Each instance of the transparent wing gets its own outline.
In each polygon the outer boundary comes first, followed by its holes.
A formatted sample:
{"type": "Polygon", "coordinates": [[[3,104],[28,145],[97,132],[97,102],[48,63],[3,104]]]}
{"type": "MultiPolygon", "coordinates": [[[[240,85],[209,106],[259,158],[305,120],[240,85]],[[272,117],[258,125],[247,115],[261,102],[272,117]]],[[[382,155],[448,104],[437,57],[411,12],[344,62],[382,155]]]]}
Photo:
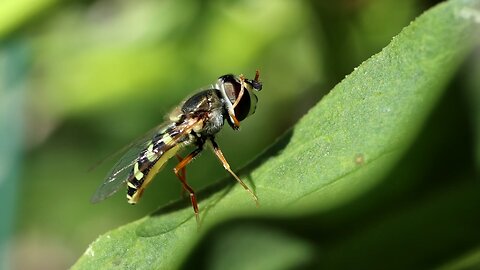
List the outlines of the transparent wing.
{"type": "Polygon", "coordinates": [[[96,203],[109,197],[125,185],[132,167],[133,167],[140,157],[139,154],[145,149],[155,136],[167,128],[172,123],[166,122],[154,128],[142,136],[123,148],[121,152],[124,153],[108,174],[101,186],[97,190],[91,199],[91,203],[96,203]]]}
{"type": "MultiPolygon", "coordinates": [[[[94,203],[101,201],[109,197],[125,185],[128,179],[131,169],[140,158],[140,153],[147,148],[151,141],[159,134],[163,134],[167,128],[169,128],[174,123],[168,122],[156,127],[148,132],[143,136],[130,144],[124,148],[125,153],[123,155],[108,174],[103,183],[97,190],[90,200],[94,203]]],[[[175,126],[175,134],[172,134],[172,138],[175,142],[186,133],[190,131],[194,125],[199,121],[195,118],[187,119],[184,123],[175,126]]]]}

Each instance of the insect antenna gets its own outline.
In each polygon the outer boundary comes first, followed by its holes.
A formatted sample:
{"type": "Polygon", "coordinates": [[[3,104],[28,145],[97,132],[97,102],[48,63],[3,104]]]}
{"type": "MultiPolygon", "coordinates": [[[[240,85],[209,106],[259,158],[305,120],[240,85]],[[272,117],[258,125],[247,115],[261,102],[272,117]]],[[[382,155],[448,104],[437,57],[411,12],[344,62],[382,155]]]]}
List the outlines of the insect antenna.
{"type": "Polygon", "coordinates": [[[259,75],[260,77],[259,72],[259,71],[257,68],[255,76],[254,81],[258,81],[257,82],[259,81],[259,75]]]}

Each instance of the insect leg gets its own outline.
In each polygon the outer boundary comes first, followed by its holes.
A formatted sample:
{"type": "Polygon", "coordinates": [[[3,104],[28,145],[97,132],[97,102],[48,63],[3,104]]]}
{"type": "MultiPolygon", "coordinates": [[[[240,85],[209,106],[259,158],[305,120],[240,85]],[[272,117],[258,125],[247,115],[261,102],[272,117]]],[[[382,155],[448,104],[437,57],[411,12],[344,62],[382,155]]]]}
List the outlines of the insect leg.
{"type": "MultiPolygon", "coordinates": [[[[234,106],[232,104],[232,108],[230,108],[227,110],[230,118],[232,120],[233,124],[233,128],[236,130],[238,130],[240,126],[240,122],[238,120],[235,116],[235,114],[233,110],[234,106]]],[[[223,91],[225,91],[223,84],[221,86],[223,91]]],[[[242,91],[243,89],[243,84],[241,89],[242,91]]],[[[236,102],[238,100],[237,98],[236,102]]],[[[243,93],[242,94],[243,96],[243,93]]]]}
{"type": "MultiPolygon", "coordinates": [[[[185,167],[179,172],[181,173],[181,177],[183,177],[183,181],[186,182],[187,182],[186,179],[186,167],[185,167]]],[[[182,198],[185,197],[186,194],[185,194],[187,190],[183,187],[183,185],[182,184],[181,190],[181,194],[182,198]]],[[[176,156],[179,162],[181,162],[184,158],[177,154],[176,155],[176,156]]]]}
{"type": "Polygon", "coordinates": [[[214,152],[219,160],[220,160],[224,168],[235,178],[237,182],[241,184],[243,188],[251,194],[258,208],[259,204],[258,199],[251,189],[231,170],[230,166],[224,156],[218,145],[214,140],[215,139],[211,138],[209,139],[212,144],[214,152]]]}
{"type": "MultiPolygon", "coordinates": [[[[241,88],[239,93],[235,101],[232,106],[232,110],[237,106],[241,99],[244,93],[245,86],[245,77],[242,75],[240,75],[240,82],[241,88]]],[[[234,123],[234,127],[238,130],[240,126],[240,123],[236,117],[234,112],[230,110],[229,111],[229,116],[230,116],[234,123]]]]}
{"type": "Polygon", "coordinates": [[[228,113],[232,120],[234,124],[233,128],[236,130],[238,130],[240,126],[240,122],[238,120],[235,116],[234,112],[233,112],[229,110],[228,109],[228,113]]]}
{"type": "Polygon", "coordinates": [[[240,75],[240,82],[241,88],[239,93],[235,101],[232,106],[234,109],[237,106],[242,97],[244,93],[245,77],[242,75],[240,75]]]}
{"type": "Polygon", "coordinates": [[[194,190],[190,187],[186,181],[185,175],[182,175],[181,172],[203,149],[203,148],[201,145],[187,156],[181,160],[173,170],[177,177],[178,177],[182,184],[184,189],[189,192],[190,198],[195,215],[197,223],[198,224],[200,224],[199,213],[197,201],[196,199],[194,190]]]}

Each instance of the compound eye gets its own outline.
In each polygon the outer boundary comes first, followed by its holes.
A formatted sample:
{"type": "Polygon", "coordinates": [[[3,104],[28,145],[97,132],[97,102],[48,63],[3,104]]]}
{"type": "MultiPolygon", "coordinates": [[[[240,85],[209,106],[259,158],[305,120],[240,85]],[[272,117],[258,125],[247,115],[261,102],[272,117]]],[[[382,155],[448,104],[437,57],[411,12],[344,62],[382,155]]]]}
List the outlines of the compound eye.
{"type": "MultiPolygon", "coordinates": [[[[241,98],[233,109],[235,116],[238,121],[242,121],[248,116],[254,113],[256,105],[257,99],[255,95],[251,92],[252,88],[258,91],[262,88],[262,84],[259,82],[246,79],[245,81],[247,85],[245,87],[241,98]]],[[[227,99],[232,106],[236,101],[240,94],[241,88],[241,84],[237,77],[233,75],[229,74],[220,77],[219,80],[222,85],[217,88],[222,89],[223,97],[227,99]]]]}
{"type": "Polygon", "coordinates": [[[249,91],[245,90],[243,95],[241,99],[238,103],[234,109],[235,117],[236,115],[237,120],[241,121],[245,119],[250,113],[251,105],[252,107],[250,95],[249,91]]]}

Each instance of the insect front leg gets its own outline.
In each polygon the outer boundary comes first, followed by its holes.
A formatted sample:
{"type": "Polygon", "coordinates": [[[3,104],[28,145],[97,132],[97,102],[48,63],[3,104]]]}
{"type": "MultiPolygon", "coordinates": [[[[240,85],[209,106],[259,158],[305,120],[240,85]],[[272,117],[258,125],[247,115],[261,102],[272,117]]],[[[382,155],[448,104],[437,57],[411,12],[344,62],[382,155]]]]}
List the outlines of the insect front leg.
{"type": "Polygon", "coordinates": [[[200,222],[198,205],[195,194],[194,190],[189,186],[186,180],[185,174],[181,173],[188,164],[203,150],[203,145],[200,145],[200,146],[183,159],[177,164],[173,170],[174,170],[174,172],[181,182],[184,189],[185,190],[189,193],[192,206],[193,207],[197,223],[197,225],[200,225],[200,222]]]}
{"type": "Polygon", "coordinates": [[[232,106],[234,109],[237,106],[243,96],[245,87],[245,78],[243,74],[241,75],[240,76],[240,86],[241,88],[239,93],[235,101],[232,106]]]}
{"type": "MultiPolygon", "coordinates": [[[[227,109],[227,111],[231,120],[233,124],[232,128],[236,130],[238,130],[240,127],[240,123],[238,119],[236,117],[234,111],[234,106],[231,106],[233,107],[227,109]]],[[[222,83],[220,87],[224,93],[226,91],[224,86],[222,83]]],[[[241,87],[241,90],[243,90],[243,84],[241,87]]],[[[238,99],[236,101],[240,99],[236,98],[238,99]]],[[[236,103],[238,102],[234,102],[236,103]]],[[[243,96],[243,93],[242,94],[243,96]]]]}
{"type": "Polygon", "coordinates": [[[213,147],[214,152],[219,160],[220,160],[224,168],[235,178],[237,182],[241,184],[244,189],[250,193],[254,200],[258,208],[259,204],[258,199],[257,197],[251,189],[234,173],[231,169],[229,164],[225,158],[217,143],[215,141],[213,137],[209,139],[213,147]]]}

